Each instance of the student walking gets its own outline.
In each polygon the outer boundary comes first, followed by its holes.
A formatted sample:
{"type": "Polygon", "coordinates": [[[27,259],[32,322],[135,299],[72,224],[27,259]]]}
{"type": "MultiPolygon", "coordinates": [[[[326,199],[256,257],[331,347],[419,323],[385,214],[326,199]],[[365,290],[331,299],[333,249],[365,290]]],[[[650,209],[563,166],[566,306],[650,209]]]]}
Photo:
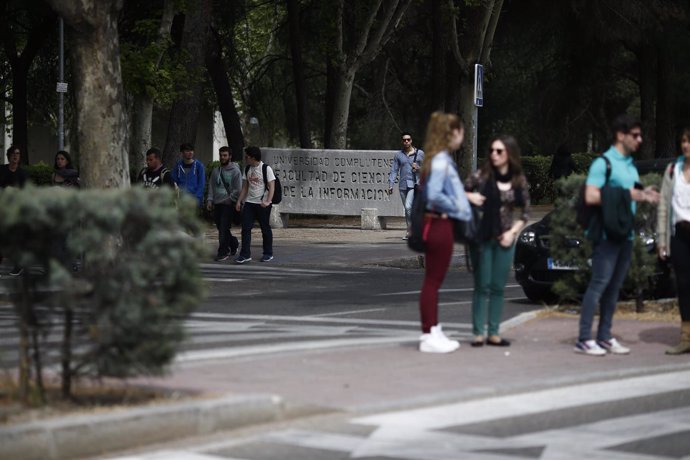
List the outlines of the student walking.
{"type": "Polygon", "coordinates": [[[468,221],[471,217],[471,210],[454,162],[448,152],[459,149],[464,135],[464,127],[461,120],[455,115],[435,112],[428,123],[425,148],[426,154],[421,170],[422,179],[427,199],[427,210],[425,217],[425,275],[420,297],[420,306],[422,333],[419,348],[421,352],[434,353],[448,353],[456,350],[460,345],[458,341],[447,339],[438,320],[438,291],[443,282],[449,266],[454,245],[453,219],[468,221]]]}
{"type": "Polygon", "coordinates": [[[530,204],[529,187],[521,165],[519,144],[514,137],[507,135],[500,135],[491,140],[487,160],[479,170],[468,178],[466,185],[468,199],[476,206],[482,206],[483,212],[480,227],[481,240],[479,244],[470,246],[470,254],[474,268],[474,290],[472,306],[473,330],[474,339],[471,344],[475,348],[486,344],[492,346],[509,346],[510,342],[500,336],[499,330],[504,304],[504,290],[512,263],[517,238],[522,228],[528,223],[530,204]],[[520,207],[521,211],[519,219],[513,220],[513,210],[520,207]]]}
{"type": "Polygon", "coordinates": [[[424,158],[424,151],[413,146],[413,138],[409,132],[402,132],[402,148],[394,156],[389,177],[389,186],[388,193],[392,194],[395,181],[399,176],[398,186],[402,202],[405,212],[405,217],[407,226],[407,230],[403,240],[407,240],[410,233],[410,215],[415,189],[419,183],[420,179],[419,174],[424,158]]]}
{"type": "Polygon", "coordinates": [[[670,258],[674,269],[677,286],[678,300],[681,318],[681,329],[679,343],[665,352],[670,355],[676,355],[690,352],[690,282],[690,219],[690,128],[686,128],[683,132],[681,140],[681,148],[682,154],[666,168],[662,182],[660,203],[657,214],[657,248],[659,257],[663,260],[670,258]]]}

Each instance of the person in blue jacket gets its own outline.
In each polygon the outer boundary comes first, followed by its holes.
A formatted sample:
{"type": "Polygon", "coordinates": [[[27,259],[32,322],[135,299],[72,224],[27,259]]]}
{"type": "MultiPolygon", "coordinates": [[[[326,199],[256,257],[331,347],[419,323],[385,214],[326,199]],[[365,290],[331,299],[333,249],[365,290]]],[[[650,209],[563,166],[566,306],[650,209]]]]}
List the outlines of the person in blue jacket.
{"type": "Polygon", "coordinates": [[[191,144],[185,143],[180,146],[180,150],[182,158],[178,160],[171,172],[173,180],[181,190],[186,191],[196,197],[199,207],[201,207],[203,202],[203,197],[205,185],[205,169],[202,163],[194,158],[194,148],[191,144]]]}

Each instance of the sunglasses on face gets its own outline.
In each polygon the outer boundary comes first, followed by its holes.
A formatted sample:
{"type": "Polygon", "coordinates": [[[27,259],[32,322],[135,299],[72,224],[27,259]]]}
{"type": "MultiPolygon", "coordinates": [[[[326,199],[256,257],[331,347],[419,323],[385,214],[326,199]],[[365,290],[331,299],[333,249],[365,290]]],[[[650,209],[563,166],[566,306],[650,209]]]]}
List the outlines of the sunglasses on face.
{"type": "Polygon", "coordinates": [[[638,139],[642,137],[641,132],[632,132],[628,134],[635,139],[638,139]]]}
{"type": "Polygon", "coordinates": [[[490,154],[497,153],[498,155],[502,155],[504,153],[505,149],[497,149],[491,148],[489,151],[490,154]]]}
{"type": "Polygon", "coordinates": [[[402,141],[405,142],[411,142],[412,139],[410,138],[403,138],[402,141]]]}

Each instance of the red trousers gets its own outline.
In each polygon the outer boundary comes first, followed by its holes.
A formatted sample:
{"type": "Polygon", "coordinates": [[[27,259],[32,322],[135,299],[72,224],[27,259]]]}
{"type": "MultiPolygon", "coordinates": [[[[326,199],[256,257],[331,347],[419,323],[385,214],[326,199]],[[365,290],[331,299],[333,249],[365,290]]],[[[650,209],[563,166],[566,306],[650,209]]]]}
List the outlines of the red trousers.
{"type": "Polygon", "coordinates": [[[420,308],[422,332],[427,334],[432,327],[438,325],[438,292],[443,282],[449,266],[452,254],[454,241],[453,228],[453,221],[449,219],[431,218],[425,222],[426,241],[425,264],[425,275],[420,297],[420,308]]]}

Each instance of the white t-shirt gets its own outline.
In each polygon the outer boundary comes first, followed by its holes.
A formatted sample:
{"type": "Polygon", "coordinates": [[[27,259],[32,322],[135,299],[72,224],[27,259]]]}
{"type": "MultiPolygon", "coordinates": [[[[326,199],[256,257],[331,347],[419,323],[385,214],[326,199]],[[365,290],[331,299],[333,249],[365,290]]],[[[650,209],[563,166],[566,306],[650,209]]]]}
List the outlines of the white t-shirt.
{"type": "MultiPolygon", "coordinates": [[[[268,196],[268,187],[264,184],[262,166],[263,168],[263,162],[259,162],[259,164],[254,167],[250,166],[244,179],[248,182],[248,193],[245,201],[250,203],[259,204],[268,196]]],[[[276,180],[275,175],[271,167],[267,165],[267,183],[276,180]]]]}
{"type": "Polygon", "coordinates": [[[674,186],[672,197],[673,219],[673,224],[682,221],[686,221],[690,222],[690,184],[686,181],[681,165],[676,165],[674,173],[675,177],[674,186]]]}

